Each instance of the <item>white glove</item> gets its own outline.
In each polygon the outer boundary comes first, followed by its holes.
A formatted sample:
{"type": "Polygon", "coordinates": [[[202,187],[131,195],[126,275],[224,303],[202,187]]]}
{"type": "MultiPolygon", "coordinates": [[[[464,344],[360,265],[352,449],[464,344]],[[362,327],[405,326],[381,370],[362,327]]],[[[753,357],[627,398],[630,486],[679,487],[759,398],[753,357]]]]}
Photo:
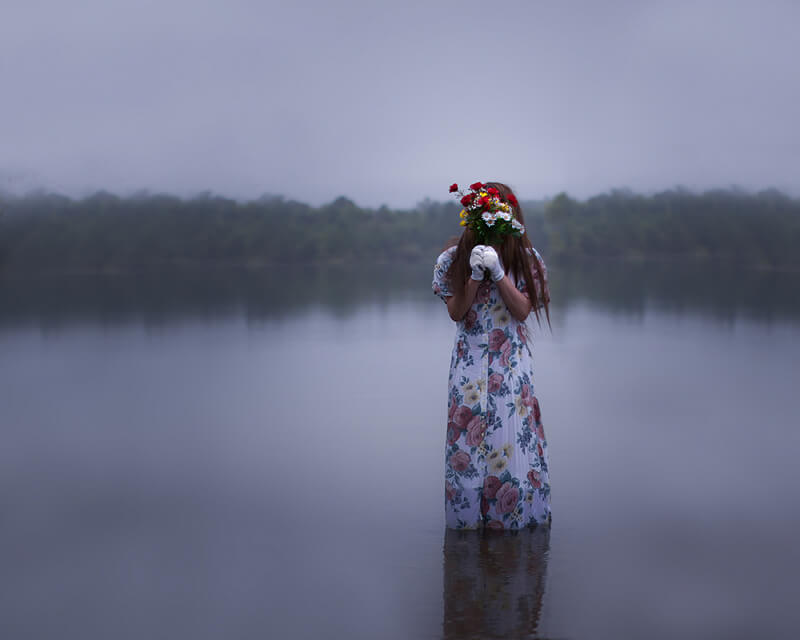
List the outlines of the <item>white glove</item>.
{"type": "Polygon", "coordinates": [[[483,253],[483,267],[488,270],[493,281],[497,282],[505,276],[505,273],[500,263],[499,256],[493,247],[486,247],[483,253]]]}
{"type": "Polygon", "coordinates": [[[488,248],[484,245],[475,245],[472,250],[469,261],[470,266],[472,270],[471,278],[478,281],[482,281],[485,277],[483,259],[484,251],[488,248]]]}

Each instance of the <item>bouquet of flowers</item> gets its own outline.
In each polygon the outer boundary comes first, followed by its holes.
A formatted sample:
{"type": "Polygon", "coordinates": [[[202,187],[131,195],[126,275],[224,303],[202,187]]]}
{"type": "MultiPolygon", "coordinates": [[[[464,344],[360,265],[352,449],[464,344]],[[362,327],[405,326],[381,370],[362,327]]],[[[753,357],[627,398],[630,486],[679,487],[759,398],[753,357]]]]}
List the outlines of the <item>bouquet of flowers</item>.
{"type": "Polygon", "coordinates": [[[524,226],[513,217],[512,206],[517,206],[517,200],[513,194],[509,194],[507,200],[503,199],[496,188],[487,186],[480,182],[471,183],[468,191],[459,190],[457,183],[450,185],[449,192],[456,194],[464,208],[460,213],[461,220],[460,225],[469,227],[475,234],[479,244],[494,244],[502,241],[504,236],[509,235],[520,237],[524,234],[524,226]]]}

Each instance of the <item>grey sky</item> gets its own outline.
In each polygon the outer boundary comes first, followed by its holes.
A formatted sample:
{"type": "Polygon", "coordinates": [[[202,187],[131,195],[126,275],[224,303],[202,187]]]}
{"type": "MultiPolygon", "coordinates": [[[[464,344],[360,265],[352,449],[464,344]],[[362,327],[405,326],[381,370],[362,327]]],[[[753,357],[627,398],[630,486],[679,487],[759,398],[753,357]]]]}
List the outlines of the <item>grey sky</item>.
{"type": "Polygon", "coordinates": [[[797,195],[800,152],[799,2],[606,1],[388,2],[279,2],[187,0],[4,0],[0,29],[0,187],[19,190],[40,184],[76,196],[101,187],[124,195],[144,187],[186,195],[205,190],[247,199],[269,191],[318,205],[345,194],[363,206],[411,206],[425,197],[446,200],[448,184],[497,179],[510,183],[522,198],[548,197],[564,189],[580,198],[618,186],[648,191],[681,184],[693,188],[738,185],[748,188],[776,186],[797,195]]]}

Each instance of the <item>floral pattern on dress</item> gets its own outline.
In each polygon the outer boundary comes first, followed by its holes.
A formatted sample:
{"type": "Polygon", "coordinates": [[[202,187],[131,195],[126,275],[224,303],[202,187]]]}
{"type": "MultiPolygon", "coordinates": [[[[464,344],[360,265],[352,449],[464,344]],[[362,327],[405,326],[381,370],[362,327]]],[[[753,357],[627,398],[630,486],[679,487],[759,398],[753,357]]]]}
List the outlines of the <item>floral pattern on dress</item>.
{"type": "MultiPolygon", "coordinates": [[[[447,527],[455,529],[517,529],[550,521],[550,492],[548,451],[538,399],[534,395],[532,356],[526,324],[513,318],[494,283],[488,278],[481,283],[472,306],[458,323],[451,358],[448,382],[448,411],[445,450],[445,510],[447,527]]],[[[455,246],[439,254],[434,269],[432,289],[444,302],[452,294],[446,281],[446,274],[454,256],[455,246]]],[[[544,295],[549,302],[549,291],[546,268],[539,252],[534,249],[532,257],[539,261],[545,278],[540,278],[536,269],[532,269],[539,301],[544,295]]],[[[523,276],[515,280],[518,290],[526,292],[526,284],[523,276]]]]}

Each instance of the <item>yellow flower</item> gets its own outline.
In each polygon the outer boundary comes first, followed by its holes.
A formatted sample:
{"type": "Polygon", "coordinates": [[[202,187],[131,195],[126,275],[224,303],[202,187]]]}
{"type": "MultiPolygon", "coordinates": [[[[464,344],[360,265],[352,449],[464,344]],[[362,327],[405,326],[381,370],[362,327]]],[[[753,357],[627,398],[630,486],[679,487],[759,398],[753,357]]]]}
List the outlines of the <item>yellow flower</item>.
{"type": "Polygon", "coordinates": [[[502,472],[506,468],[507,464],[507,458],[503,457],[498,457],[488,463],[491,470],[497,473],[502,472]]]}
{"type": "Polygon", "coordinates": [[[466,218],[467,214],[466,210],[461,209],[460,214],[459,214],[461,218],[466,218]]]}
{"type": "Polygon", "coordinates": [[[507,311],[504,310],[494,315],[494,320],[496,325],[501,326],[506,326],[510,321],[510,317],[507,311]]]}
{"type": "Polygon", "coordinates": [[[514,447],[513,443],[508,443],[502,446],[503,450],[505,456],[510,458],[513,452],[513,447],[514,447]]]}
{"type": "Polygon", "coordinates": [[[460,226],[465,226],[467,225],[467,221],[465,220],[461,220],[460,222],[460,226]]]}

